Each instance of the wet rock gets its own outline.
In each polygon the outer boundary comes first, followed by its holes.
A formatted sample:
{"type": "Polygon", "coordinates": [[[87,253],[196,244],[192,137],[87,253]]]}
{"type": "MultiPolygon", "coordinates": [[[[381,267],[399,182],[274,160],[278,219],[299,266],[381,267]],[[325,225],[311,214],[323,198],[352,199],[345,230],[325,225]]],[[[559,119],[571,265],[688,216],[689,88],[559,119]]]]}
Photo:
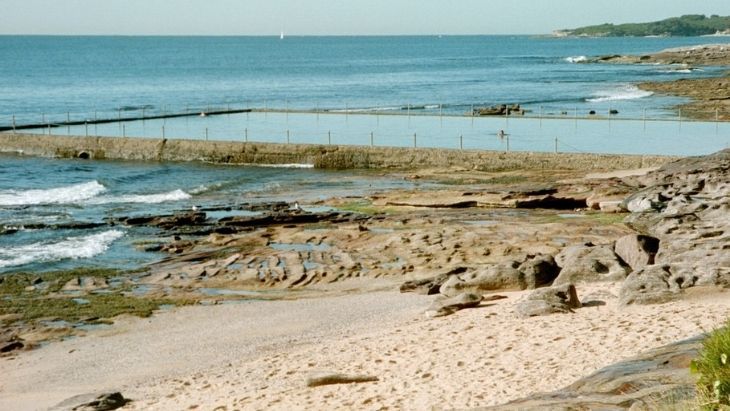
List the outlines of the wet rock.
{"type": "Polygon", "coordinates": [[[307,378],[306,383],[307,387],[315,387],[327,385],[342,384],[350,384],[357,383],[374,382],[379,381],[379,378],[375,376],[363,375],[351,375],[336,373],[325,373],[307,378]]]}
{"type": "Polygon", "coordinates": [[[583,282],[616,281],[625,279],[629,272],[628,268],[615,253],[611,246],[598,246],[588,243],[586,244],[567,247],[558,254],[555,258],[556,264],[562,268],[554,283],[556,285],[583,282]]]}
{"type": "Polygon", "coordinates": [[[528,317],[546,315],[557,313],[568,313],[582,306],[578,298],[576,288],[571,284],[539,289],[530,294],[526,300],[519,302],[516,306],[518,314],[524,317],[528,317]]]}
{"type": "Polygon", "coordinates": [[[122,407],[131,401],[123,396],[120,392],[112,392],[114,393],[94,394],[88,394],[76,396],[63,401],[50,410],[57,411],[108,411],[117,409],[122,407]]]}
{"type": "Polygon", "coordinates": [[[426,315],[431,318],[450,315],[462,309],[475,307],[479,305],[483,299],[481,295],[470,293],[463,293],[454,297],[441,299],[434,302],[426,311],[426,315]]]}
{"type": "Polygon", "coordinates": [[[206,213],[202,212],[186,212],[172,215],[154,216],[128,217],[121,218],[118,221],[127,225],[134,226],[147,226],[158,227],[164,229],[171,229],[176,227],[193,226],[201,225],[206,222],[206,213]]]}
{"type": "Polygon", "coordinates": [[[619,238],[614,245],[614,252],[635,271],[648,265],[654,264],[654,259],[659,247],[659,240],[653,237],[642,235],[632,234],[619,238]]]}

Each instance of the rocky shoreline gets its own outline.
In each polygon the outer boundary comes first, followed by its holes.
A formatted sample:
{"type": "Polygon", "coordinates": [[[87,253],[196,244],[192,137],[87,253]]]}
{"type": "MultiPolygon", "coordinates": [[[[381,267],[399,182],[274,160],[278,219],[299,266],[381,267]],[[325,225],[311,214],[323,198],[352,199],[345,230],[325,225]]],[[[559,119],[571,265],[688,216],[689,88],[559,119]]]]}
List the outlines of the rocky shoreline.
{"type": "MultiPolygon", "coordinates": [[[[149,251],[164,251],[170,256],[136,273],[92,272],[57,278],[34,275],[4,275],[0,288],[3,292],[3,368],[31,353],[22,350],[72,335],[95,335],[58,315],[38,316],[32,306],[69,301],[120,301],[122,306],[135,306],[137,315],[151,315],[156,307],[164,304],[217,306],[241,301],[317,299],[390,290],[427,295],[431,304],[421,312],[427,322],[446,316],[459,317],[477,307],[509,307],[511,325],[539,317],[571,316],[609,304],[619,312],[635,305],[662,304],[722,294],[730,285],[730,150],[711,155],[672,161],[653,171],[591,177],[572,171],[533,172],[519,178],[509,173],[447,172],[455,184],[451,189],[383,192],[366,198],[335,198],[321,201],[322,211],[307,212],[296,204],[278,203],[240,206],[256,215],[209,219],[205,209],[171,215],[122,218],[108,223],[162,229],[162,241],[145,244],[149,251]],[[517,301],[509,293],[522,293],[517,301]]],[[[629,402],[622,391],[601,392],[600,403],[619,409],[652,400],[658,394],[691,395],[687,379],[678,377],[680,382],[637,390],[629,402]]],[[[573,394],[560,393],[548,396],[534,396],[509,408],[576,405],[573,394]]],[[[104,316],[74,313],[73,320],[92,324],[114,322],[117,311],[111,310],[104,316]]],[[[406,175],[406,179],[445,179],[438,171],[406,175]]],[[[649,355],[647,362],[670,354],[661,350],[649,355]]],[[[379,384],[378,379],[367,375],[361,384],[379,384]]],[[[683,345],[678,346],[682,359],[689,355],[683,345]]],[[[594,388],[574,388],[581,396],[594,388]]]]}
{"type": "MultiPolygon", "coordinates": [[[[667,82],[643,82],[637,85],[642,90],[669,95],[689,98],[690,101],[676,107],[684,118],[704,120],[730,120],[730,78],[726,74],[716,78],[684,79],[667,82]]],[[[654,64],[675,66],[678,70],[693,71],[703,66],[711,66],[730,67],[730,44],[713,44],[665,50],[657,53],[642,55],[609,55],[587,60],[587,62],[618,64],[654,64]]]]}

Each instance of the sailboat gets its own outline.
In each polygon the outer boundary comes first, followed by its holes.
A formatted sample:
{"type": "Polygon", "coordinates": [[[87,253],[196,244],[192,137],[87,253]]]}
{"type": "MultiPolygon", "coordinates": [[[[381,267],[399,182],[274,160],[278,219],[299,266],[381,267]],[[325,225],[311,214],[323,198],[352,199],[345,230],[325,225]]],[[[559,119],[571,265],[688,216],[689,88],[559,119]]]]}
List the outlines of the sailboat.
{"type": "Polygon", "coordinates": [[[281,31],[280,34],[280,39],[283,40],[285,36],[284,33],[284,31],[281,31]]]}

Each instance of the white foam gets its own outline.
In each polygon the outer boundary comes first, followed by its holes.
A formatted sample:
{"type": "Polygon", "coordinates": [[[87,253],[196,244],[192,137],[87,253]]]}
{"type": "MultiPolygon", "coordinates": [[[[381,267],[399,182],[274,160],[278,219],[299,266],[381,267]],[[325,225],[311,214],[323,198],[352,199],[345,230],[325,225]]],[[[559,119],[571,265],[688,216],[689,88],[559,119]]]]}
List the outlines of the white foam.
{"type": "Polygon", "coordinates": [[[192,196],[182,190],[178,189],[170,192],[163,193],[140,195],[105,196],[91,199],[85,202],[87,204],[99,204],[122,203],[146,203],[153,204],[190,199],[192,196]]]}
{"type": "Polygon", "coordinates": [[[588,61],[588,60],[587,56],[571,56],[564,59],[564,60],[570,63],[583,63],[588,61]]]}
{"type": "Polygon", "coordinates": [[[588,102],[599,102],[614,101],[638,99],[648,97],[654,94],[653,92],[641,90],[637,87],[632,85],[629,85],[618,88],[620,89],[601,91],[594,93],[594,97],[586,100],[588,102]]]}
{"type": "Polygon", "coordinates": [[[13,206],[28,205],[51,204],[63,204],[76,203],[93,198],[106,191],[105,187],[97,181],[93,181],[85,183],[77,184],[63,187],[48,189],[37,189],[21,191],[13,190],[0,191],[0,206],[13,206]]]}
{"type": "Polygon", "coordinates": [[[302,169],[310,169],[314,168],[314,164],[301,164],[297,163],[285,164],[250,164],[248,163],[243,165],[255,167],[266,168],[279,168],[302,169]]]}
{"type": "Polygon", "coordinates": [[[104,253],[114,241],[122,237],[124,233],[117,230],[112,230],[87,236],[69,237],[57,242],[40,242],[8,248],[0,248],[0,268],[23,265],[30,263],[58,261],[68,259],[74,259],[91,258],[97,255],[104,253]]]}

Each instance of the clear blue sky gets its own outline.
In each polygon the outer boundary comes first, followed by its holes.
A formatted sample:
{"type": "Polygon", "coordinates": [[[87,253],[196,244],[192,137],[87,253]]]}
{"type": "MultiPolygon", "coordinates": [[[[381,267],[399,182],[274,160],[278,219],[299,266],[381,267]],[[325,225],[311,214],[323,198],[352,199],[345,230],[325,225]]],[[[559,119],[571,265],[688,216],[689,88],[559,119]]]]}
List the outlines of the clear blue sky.
{"type": "Polygon", "coordinates": [[[291,35],[428,34],[544,34],[553,30],[608,22],[617,23],[650,21],[687,14],[708,14],[730,15],[730,0],[450,0],[75,0],[0,0],[0,34],[121,34],[260,35],[276,35],[281,29],[291,35]]]}

